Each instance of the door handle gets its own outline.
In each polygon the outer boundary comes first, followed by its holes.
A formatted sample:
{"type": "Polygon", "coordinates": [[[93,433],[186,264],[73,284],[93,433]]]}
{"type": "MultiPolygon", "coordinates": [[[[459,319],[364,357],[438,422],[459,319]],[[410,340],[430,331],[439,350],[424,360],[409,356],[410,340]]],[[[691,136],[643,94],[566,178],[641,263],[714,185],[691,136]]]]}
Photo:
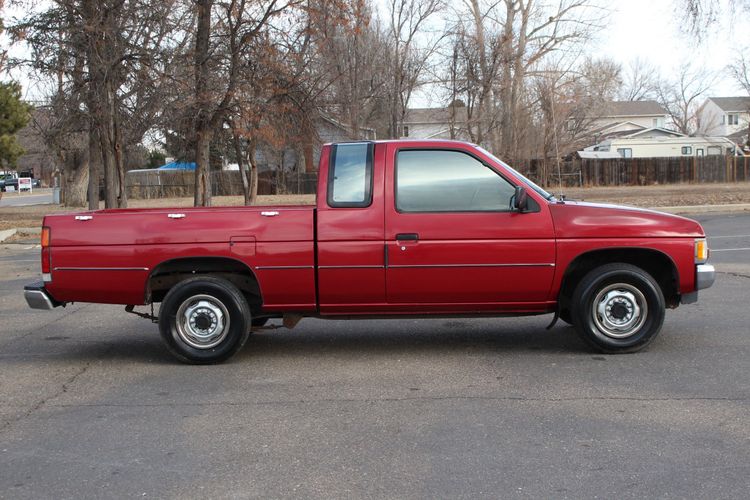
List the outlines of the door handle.
{"type": "Polygon", "coordinates": [[[420,236],[416,233],[398,233],[400,234],[396,234],[396,240],[399,241],[418,241],[420,236]]]}

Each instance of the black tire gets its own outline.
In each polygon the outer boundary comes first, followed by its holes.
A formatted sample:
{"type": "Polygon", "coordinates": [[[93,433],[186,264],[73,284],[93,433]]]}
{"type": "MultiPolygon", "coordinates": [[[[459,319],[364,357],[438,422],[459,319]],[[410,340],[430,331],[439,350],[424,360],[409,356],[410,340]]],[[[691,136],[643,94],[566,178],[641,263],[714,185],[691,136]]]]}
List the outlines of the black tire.
{"type": "Polygon", "coordinates": [[[223,362],[232,356],[243,347],[249,335],[251,316],[249,307],[242,293],[231,283],[223,279],[207,276],[200,276],[182,281],[169,290],[162,303],[159,314],[159,325],[160,333],[169,351],[182,362],[193,364],[210,364],[223,362]]]}
{"type": "Polygon", "coordinates": [[[256,317],[252,318],[251,324],[253,328],[259,328],[265,326],[269,319],[268,317],[256,317]]]}
{"type": "Polygon", "coordinates": [[[569,325],[573,325],[571,314],[570,310],[566,309],[560,311],[558,318],[569,325]]]}
{"type": "Polygon", "coordinates": [[[585,341],[601,352],[612,354],[635,352],[644,348],[657,336],[663,324],[665,313],[665,301],[660,287],[650,275],[642,269],[632,265],[623,263],[614,263],[601,266],[589,272],[576,287],[571,305],[571,318],[578,333],[585,341]]]}

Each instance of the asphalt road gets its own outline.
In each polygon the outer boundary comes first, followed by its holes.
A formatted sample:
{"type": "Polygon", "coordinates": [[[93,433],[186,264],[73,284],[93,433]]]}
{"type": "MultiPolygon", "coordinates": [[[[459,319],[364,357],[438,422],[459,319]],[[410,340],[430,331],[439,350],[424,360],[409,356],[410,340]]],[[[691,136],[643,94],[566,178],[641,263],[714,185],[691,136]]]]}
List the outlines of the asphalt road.
{"type": "Polygon", "coordinates": [[[51,204],[53,201],[53,189],[43,188],[41,189],[33,190],[31,194],[27,193],[8,192],[3,194],[0,200],[0,207],[14,207],[47,204],[51,204]]]}
{"type": "Polygon", "coordinates": [[[720,273],[716,286],[702,293],[699,303],[668,312],[663,332],[646,352],[615,357],[590,352],[566,325],[545,331],[549,316],[515,319],[340,321],[305,320],[295,329],[254,334],[245,349],[228,364],[205,367],[177,365],[160,344],[156,326],[112,306],[76,305],[49,312],[27,310],[21,294],[22,285],[37,275],[37,250],[0,246],[0,392],[0,498],[120,498],[127,497],[476,498],[747,498],[750,478],[750,215],[711,216],[705,222],[720,273]]]}

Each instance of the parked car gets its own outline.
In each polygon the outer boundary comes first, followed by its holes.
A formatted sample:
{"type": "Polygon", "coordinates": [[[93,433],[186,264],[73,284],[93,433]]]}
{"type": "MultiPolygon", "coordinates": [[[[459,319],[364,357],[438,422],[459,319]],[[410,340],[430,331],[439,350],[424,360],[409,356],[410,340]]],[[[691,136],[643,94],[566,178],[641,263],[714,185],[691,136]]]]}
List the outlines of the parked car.
{"type": "Polygon", "coordinates": [[[5,191],[6,190],[10,187],[12,187],[14,191],[18,191],[18,179],[19,178],[16,177],[12,178],[6,179],[4,187],[5,191]]]}
{"type": "Polygon", "coordinates": [[[50,309],[71,302],[123,304],[130,313],[136,305],[161,304],[158,314],[136,313],[156,321],[166,346],[181,362],[212,363],[228,359],[243,346],[252,327],[261,327],[270,318],[283,318],[284,325],[292,327],[302,317],[340,318],[375,317],[503,316],[553,313],[574,326],[580,335],[595,348],[608,353],[634,352],[648,345],[661,330],[666,308],[697,301],[697,291],[712,286],[715,269],[707,263],[708,249],[703,228],[694,220],[652,211],[558,199],[480,147],[456,141],[375,141],[324,145],[320,158],[317,206],[284,206],[106,210],[46,216],[43,223],[41,257],[43,281],[26,286],[25,297],[32,308],[50,309]]]}
{"type": "Polygon", "coordinates": [[[9,172],[0,173],[0,188],[2,191],[6,191],[8,187],[12,187],[16,190],[18,189],[18,185],[17,174],[9,172]]]}

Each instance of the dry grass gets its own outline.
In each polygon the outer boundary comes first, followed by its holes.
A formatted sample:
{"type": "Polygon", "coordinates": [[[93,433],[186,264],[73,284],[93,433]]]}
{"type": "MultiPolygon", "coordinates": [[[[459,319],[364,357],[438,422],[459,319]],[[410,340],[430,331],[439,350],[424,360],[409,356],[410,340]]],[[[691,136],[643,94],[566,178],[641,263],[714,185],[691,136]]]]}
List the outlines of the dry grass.
{"type": "MultiPolygon", "coordinates": [[[[750,203],[750,182],[742,183],[706,184],[655,185],[649,186],[605,187],[581,188],[564,188],[567,197],[573,199],[621,204],[643,207],[664,207],[738,204],[750,203]]],[[[556,193],[558,189],[551,189],[556,193]]]]}
{"type": "MultiPolygon", "coordinates": [[[[586,188],[567,188],[563,191],[572,199],[623,204],[645,207],[712,205],[750,203],[750,183],[728,184],[641,186],[586,188]]],[[[44,214],[77,211],[84,210],[74,208],[49,205],[22,207],[0,207],[0,230],[21,227],[39,227],[44,214]]],[[[311,205],[315,203],[315,195],[270,195],[258,197],[258,205],[311,205]]],[[[192,197],[143,200],[130,200],[129,207],[142,208],[150,207],[159,208],[192,206],[192,197]]],[[[214,197],[214,206],[241,206],[244,199],[240,196],[214,197]]]]}

